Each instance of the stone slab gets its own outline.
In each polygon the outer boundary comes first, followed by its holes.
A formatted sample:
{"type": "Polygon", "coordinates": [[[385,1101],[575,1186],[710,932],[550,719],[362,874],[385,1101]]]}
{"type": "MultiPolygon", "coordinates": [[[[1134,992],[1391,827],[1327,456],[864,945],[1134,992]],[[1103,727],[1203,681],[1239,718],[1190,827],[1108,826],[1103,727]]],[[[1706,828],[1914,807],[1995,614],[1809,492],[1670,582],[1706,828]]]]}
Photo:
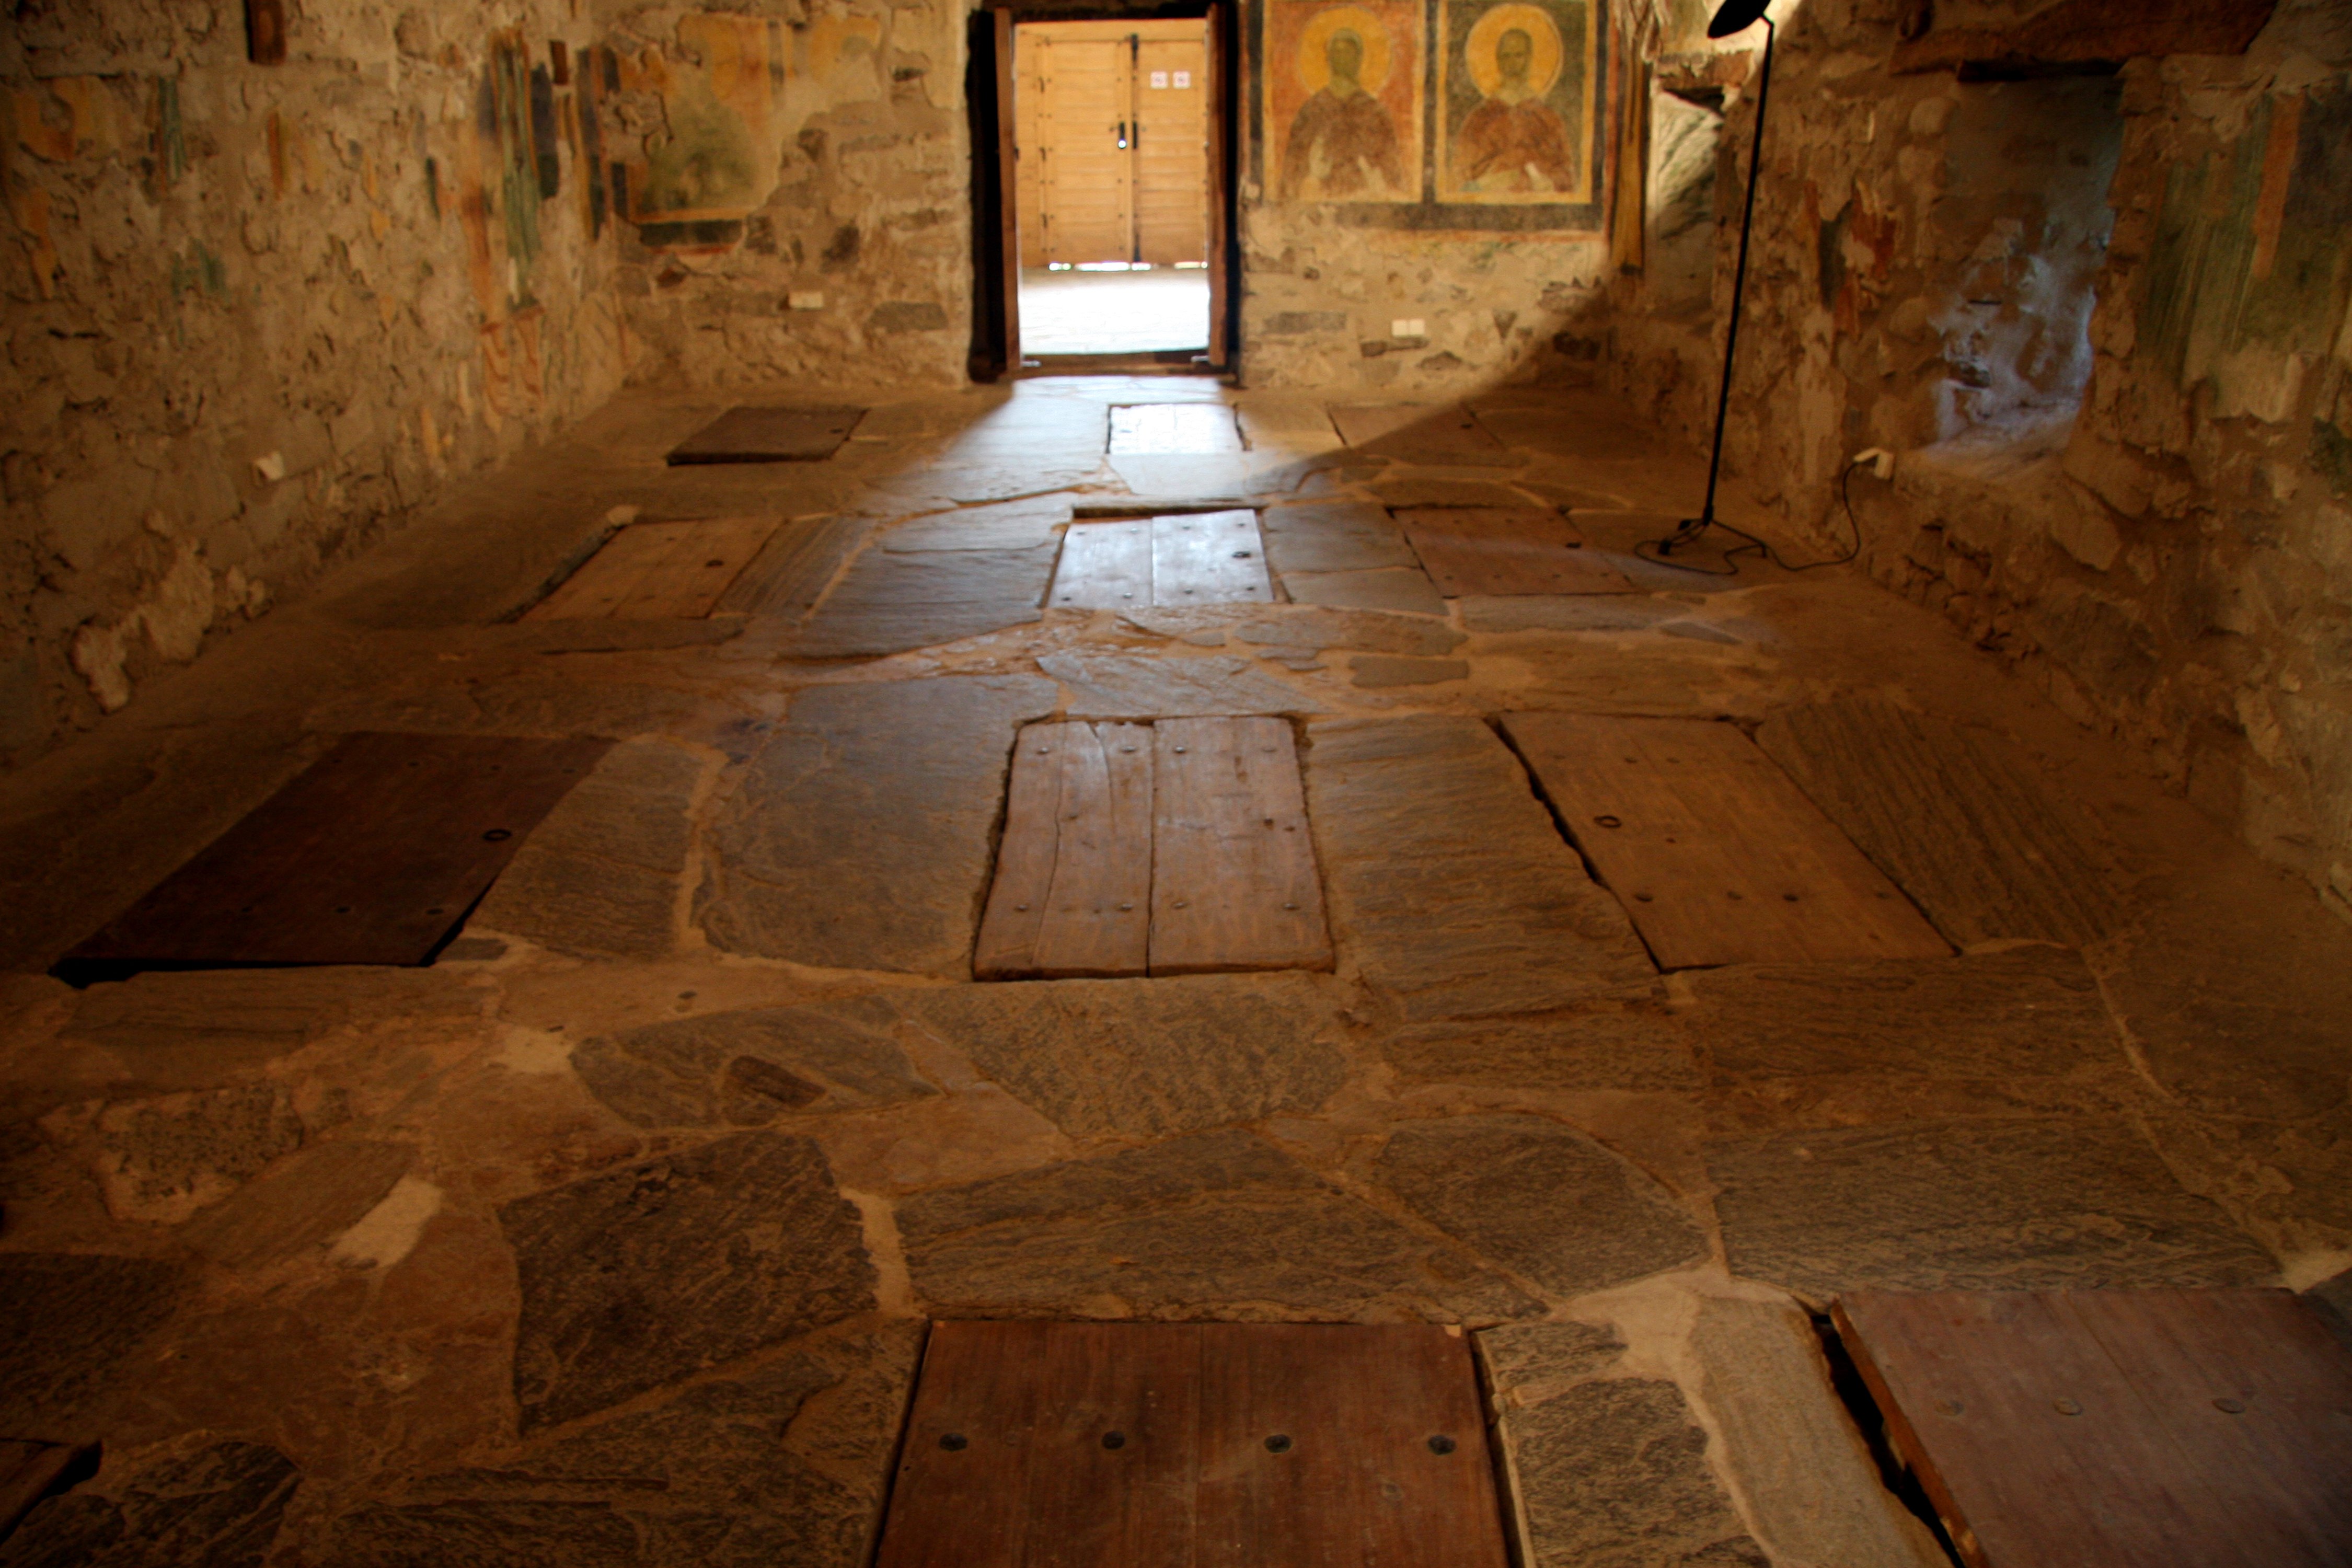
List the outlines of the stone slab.
{"type": "Polygon", "coordinates": [[[1645,595],[1559,596],[1467,597],[1460,601],[1462,623],[1469,631],[1500,633],[1532,631],[1619,634],[1648,630],[1685,612],[1685,605],[1645,595]]]}
{"type": "Polygon", "coordinates": [[[1615,899],[1593,884],[1534,794],[1519,763],[1485,723],[1466,717],[1324,722],[1309,730],[1307,785],[1337,932],[1368,983],[1395,997],[1407,1022],[1556,1010],[1652,977],[1654,971],[1615,899]]]}
{"type": "Polygon", "coordinates": [[[1949,1289],[2179,1287],[2267,1283],[2277,1266],[2212,1204],[2184,1190],[2150,1147],[2120,1120],[1965,1118],[1782,1132],[1709,1145],[1706,1161],[1718,1189],[1715,1206],[1732,1270],[1820,1301],[1847,1289],[1949,1289]]]}
{"type": "Polygon", "coordinates": [[[1521,509],[1528,507],[1528,497],[1511,486],[1486,479],[1457,479],[1406,474],[1381,479],[1370,487],[1383,507],[1394,510],[1424,508],[1494,507],[1521,509]]]}
{"type": "Polygon", "coordinates": [[[1346,609],[1387,611],[1439,616],[1445,615],[1445,603],[1418,566],[1409,568],[1310,573],[1287,572],[1281,574],[1282,585],[1293,602],[1346,609]]]}
{"type": "Polygon", "coordinates": [[[1428,658],[1449,653],[1466,640],[1464,634],[1444,625],[1382,615],[1300,606],[1242,625],[1233,634],[1242,643],[1282,649],[1343,649],[1428,658]]]}
{"type": "Polygon", "coordinates": [[[1688,1343],[1701,1369],[1696,1389],[1718,1432],[1717,1458],[1739,1489],[1756,1535],[1778,1561],[1839,1564],[1843,1568],[1948,1568],[1949,1561],[1927,1528],[1885,1489],[1871,1452],[1833,1389],[1832,1372],[1808,1315],[1788,1301],[1709,1297],[1700,1299],[1688,1343]]]}
{"type": "Polygon", "coordinates": [[[257,1568],[271,1556],[287,1507],[303,1479],[295,1466],[274,1447],[245,1442],[226,1442],[163,1459],[125,1479],[114,1469],[95,1482],[37,1506],[0,1548],[0,1563],[17,1568],[257,1568]]]}
{"type": "Polygon", "coordinates": [[[818,605],[786,650],[791,656],[808,658],[879,656],[946,643],[1043,619],[1042,605],[1058,546],[1049,544],[1024,550],[935,551],[907,552],[870,549],[855,560],[843,578],[818,605]]]}
{"type": "Polygon", "coordinates": [[[1245,1131],[1224,1130],[918,1195],[899,1205],[898,1229],[917,1294],[934,1315],[1207,1317],[1255,1321],[1489,1321],[1539,1313],[1541,1305],[1457,1249],[1409,1232],[1367,1204],[1329,1185],[1264,1141],[1245,1131]]]}
{"type": "Polygon", "coordinates": [[[1323,713],[1328,709],[1261,669],[1250,658],[1221,655],[1162,658],[1127,655],[1060,653],[1038,658],[1040,670],[1066,684],[1071,692],[1066,716],[1075,719],[1124,719],[1323,713]]]}
{"type": "Polygon", "coordinates": [[[408,1143],[350,1139],[323,1142],[292,1155],[184,1226],[182,1239],[210,1260],[233,1268],[247,1268],[290,1257],[326,1241],[357,1223],[386,1195],[415,1162],[417,1151],[408,1143]]]}
{"type": "Polygon", "coordinates": [[[1440,684],[1466,679],[1471,670],[1467,660],[1423,658],[1381,655],[1360,655],[1350,659],[1351,684],[1360,688],[1377,689],[1440,684]]]}
{"type": "Polygon", "coordinates": [[[1770,1561],[1747,1531],[1706,1459],[1707,1437],[1674,1383],[1625,1374],[1615,1337],[1604,1328],[1567,1322],[1504,1326],[1478,1334],[1478,1348],[1488,1372],[1518,1542],[1517,1562],[1534,1568],[1765,1568],[1770,1561]]]}
{"type": "Polygon", "coordinates": [[[906,1007],[991,1078],[1076,1138],[1109,1134],[1158,1137],[1315,1111],[1339,1089],[1346,1074],[1339,1005],[1328,984],[1299,976],[1198,975],[1151,981],[1060,981],[966,987],[909,994],[906,1007]]]}
{"type": "Polygon", "coordinates": [[[1707,1241],[1691,1215],[1655,1181],[1591,1138],[1559,1123],[1534,1116],[1470,1115],[1410,1124],[1393,1132],[1373,1167],[1378,1180],[1420,1214],[1486,1258],[1561,1297],[1576,1296],[1706,1259],[1707,1241]]]}
{"type": "Polygon", "coordinates": [[[787,721],[761,752],[709,830],[698,918],[713,943],[723,950],[833,967],[965,975],[1016,726],[1054,711],[1059,695],[1053,682],[1025,677],[989,677],[818,688],[796,696],[787,721]]]}
{"type": "Polygon", "coordinates": [[[110,1213],[119,1218],[152,1224],[176,1224],[227,1196],[273,1161],[300,1147],[306,1131],[286,1088],[268,1081],[247,1081],[216,1089],[110,1104],[97,1117],[100,1186],[110,1213]]]}
{"type": "Polygon", "coordinates": [[[508,1203],[499,1216],[515,1257],[522,1303],[514,1354],[514,1385],[524,1431],[567,1422],[692,1373],[871,1309],[876,1280],[856,1207],[839,1194],[822,1151],[809,1139],[751,1131],[508,1203]]]}
{"type": "Polygon", "coordinates": [[[890,1034],[898,1020],[896,1009],[877,997],[816,1006],[737,1010],[675,1019],[588,1038],[571,1054],[572,1068],[597,1098],[630,1122],[642,1128],[763,1126],[788,1111],[821,1112],[899,1104],[936,1094],[890,1034]]]}
{"type": "Polygon", "coordinates": [[[1418,558],[1385,508],[1370,502],[1327,500],[1275,506],[1263,510],[1260,520],[1270,562],[1279,573],[1320,573],[1401,568],[1418,569],[1418,558]]]}
{"type": "Polygon", "coordinates": [[[60,1441],[103,1435],[89,1425],[85,1410],[127,1372],[132,1352],[172,1314],[184,1285],[182,1269],[164,1262],[110,1254],[0,1253],[0,1342],[10,1348],[0,1359],[0,1430],[60,1441]]]}
{"type": "Polygon", "coordinates": [[[690,813],[702,775],[702,760],[677,745],[645,739],[618,745],[540,824],[466,924],[522,937],[556,951],[582,956],[652,957],[667,953],[675,944],[680,887],[691,843],[690,813]]]}
{"type": "Polygon", "coordinates": [[[884,550],[900,552],[992,551],[1026,551],[1054,544],[1059,528],[1072,521],[1073,497],[1063,493],[926,515],[898,524],[879,534],[877,542],[884,550]]]}
{"type": "Polygon", "coordinates": [[[1644,997],[1622,1006],[1457,1023],[1417,1024],[1384,1036],[1381,1051],[1402,1082],[1456,1084],[1532,1091],[1578,1092],[1595,1091],[1689,1093],[1704,1083],[1689,1038],[1677,1022],[1644,997]]]}

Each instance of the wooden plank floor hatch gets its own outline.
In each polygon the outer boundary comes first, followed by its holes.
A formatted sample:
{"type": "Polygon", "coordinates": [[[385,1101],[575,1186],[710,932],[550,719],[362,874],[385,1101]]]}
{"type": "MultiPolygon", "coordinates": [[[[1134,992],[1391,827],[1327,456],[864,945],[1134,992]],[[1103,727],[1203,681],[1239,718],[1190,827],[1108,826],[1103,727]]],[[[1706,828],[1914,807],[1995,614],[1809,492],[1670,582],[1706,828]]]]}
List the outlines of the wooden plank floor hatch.
{"type": "Polygon", "coordinates": [[[781,525],[772,518],[722,519],[635,523],[621,528],[590,558],[522,617],[530,621],[589,618],[636,619],[699,618],[709,615],[781,525]]]}
{"type": "Polygon", "coordinates": [[[1661,968],[1948,956],[1950,949],[1911,903],[1735,725],[1709,721],[1604,717],[1559,713],[1512,713],[1503,722],[1577,844],[1624,907],[1661,968]]]}
{"type": "Polygon", "coordinates": [[[930,1333],[879,1549],[878,1568],[1499,1568],[1507,1559],[1475,1370],[1466,1338],[1443,1326],[1083,1322],[939,1322],[930,1333]]]}
{"type": "Polygon", "coordinates": [[[1238,508],[1221,511],[1170,514],[1151,518],[1073,523],[1066,531],[1048,604],[1055,608],[1134,608],[1225,602],[1274,603],[1256,512],[1238,508]]]}
{"type": "Polygon", "coordinates": [[[351,734],[67,956],[57,973],[73,980],[105,978],[149,968],[333,964],[415,965],[426,962],[501,871],[527,835],[612,746],[609,740],[362,732],[351,734]]]}
{"type": "Polygon", "coordinates": [[[863,407],[823,405],[808,407],[740,405],[730,409],[670,451],[667,461],[671,465],[818,461],[833,457],[866,412],[863,407]]]}
{"type": "Polygon", "coordinates": [[[1332,952],[1293,737],[1286,721],[1271,718],[1163,719],[1153,724],[1063,722],[1027,726],[1015,745],[1003,841],[974,953],[974,973],[982,980],[1156,974],[1330,966],[1332,952]]]}
{"type": "Polygon", "coordinates": [[[1848,1292],[1834,1307],[1835,1324],[1886,1418],[1891,1442],[1921,1480],[1969,1568],[2344,1568],[2352,1563],[2352,1356],[2307,1304],[2281,1290],[1848,1292]]]}

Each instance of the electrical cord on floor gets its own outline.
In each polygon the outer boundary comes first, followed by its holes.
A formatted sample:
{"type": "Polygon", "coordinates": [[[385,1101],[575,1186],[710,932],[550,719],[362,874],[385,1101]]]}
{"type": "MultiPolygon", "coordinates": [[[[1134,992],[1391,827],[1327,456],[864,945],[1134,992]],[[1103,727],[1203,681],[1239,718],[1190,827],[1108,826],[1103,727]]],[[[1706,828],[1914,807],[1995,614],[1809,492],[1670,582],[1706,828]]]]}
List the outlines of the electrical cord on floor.
{"type": "Polygon", "coordinates": [[[1665,550],[1695,541],[1698,531],[1638,542],[1634,552],[1643,560],[1681,570],[1724,577],[1738,575],[1737,557],[1750,553],[1760,554],[1786,572],[1799,573],[1849,563],[1859,556],[1862,542],[1859,523],[1851,500],[1850,481],[1853,471],[1877,454],[1872,453],[1852,460],[1841,471],[1840,492],[1853,542],[1843,554],[1815,562],[1795,564],[1786,562],[1770,543],[1717,518],[1708,524],[1747,542],[1723,552],[1726,569],[1717,570],[1667,557],[1665,550]]]}

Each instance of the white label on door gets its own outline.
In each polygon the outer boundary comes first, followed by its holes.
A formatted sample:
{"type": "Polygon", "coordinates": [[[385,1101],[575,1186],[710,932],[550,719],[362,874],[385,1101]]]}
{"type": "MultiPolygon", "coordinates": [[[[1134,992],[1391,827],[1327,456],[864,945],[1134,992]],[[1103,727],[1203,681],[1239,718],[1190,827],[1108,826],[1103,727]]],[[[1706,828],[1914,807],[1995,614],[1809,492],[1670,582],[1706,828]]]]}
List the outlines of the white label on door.
{"type": "Polygon", "coordinates": [[[1169,72],[1162,70],[1150,72],[1150,87],[1153,89],[1166,89],[1169,86],[1169,72]]]}
{"type": "Polygon", "coordinates": [[[1189,89],[1192,84],[1192,73],[1188,70],[1180,70],[1173,73],[1173,86],[1179,89],[1189,89]]]}

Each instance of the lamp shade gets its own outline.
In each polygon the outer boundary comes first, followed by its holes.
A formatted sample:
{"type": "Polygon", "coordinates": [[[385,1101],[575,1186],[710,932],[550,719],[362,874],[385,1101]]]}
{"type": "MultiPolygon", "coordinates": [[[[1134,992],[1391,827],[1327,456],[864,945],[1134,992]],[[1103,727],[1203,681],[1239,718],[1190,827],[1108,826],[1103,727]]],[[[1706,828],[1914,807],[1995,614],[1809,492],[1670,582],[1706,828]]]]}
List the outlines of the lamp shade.
{"type": "Polygon", "coordinates": [[[1706,33],[1709,39],[1722,39],[1747,29],[1763,17],[1770,0],[1725,0],[1709,23],[1706,33]]]}

